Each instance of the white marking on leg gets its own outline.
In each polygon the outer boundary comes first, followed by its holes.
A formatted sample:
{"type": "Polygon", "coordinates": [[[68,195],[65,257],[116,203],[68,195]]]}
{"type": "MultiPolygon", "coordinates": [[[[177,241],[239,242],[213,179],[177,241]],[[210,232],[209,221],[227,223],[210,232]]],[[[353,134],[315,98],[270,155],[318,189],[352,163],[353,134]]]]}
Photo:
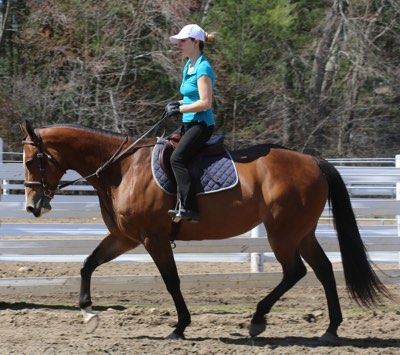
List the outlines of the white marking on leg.
{"type": "Polygon", "coordinates": [[[85,308],[80,309],[83,316],[84,324],[86,325],[86,329],[88,333],[91,333],[95,331],[95,330],[98,326],[99,322],[99,318],[98,314],[93,311],[91,306],[89,306],[85,308]]]}

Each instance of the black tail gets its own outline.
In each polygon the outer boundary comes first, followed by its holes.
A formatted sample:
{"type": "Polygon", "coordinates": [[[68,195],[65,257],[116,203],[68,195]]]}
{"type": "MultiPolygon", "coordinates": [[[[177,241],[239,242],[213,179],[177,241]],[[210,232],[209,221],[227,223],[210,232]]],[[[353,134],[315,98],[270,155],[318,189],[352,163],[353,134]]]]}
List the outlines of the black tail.
{"type": "Polygon", "coordinates": [[[330,163],[323,159],[316,159],[319,167],[325,176],[329,186],[329,203],[332,209],[334,224],[337,232],[344,271],[345,278],[348,291],[358,304],[368,307],[375,305],[381,302],[383,297],[391,298],[389,292],[379,279],[372,268],[367,258],[366,250],[360,235],[348,192],[341,176],[335,167],[330,163]]]}

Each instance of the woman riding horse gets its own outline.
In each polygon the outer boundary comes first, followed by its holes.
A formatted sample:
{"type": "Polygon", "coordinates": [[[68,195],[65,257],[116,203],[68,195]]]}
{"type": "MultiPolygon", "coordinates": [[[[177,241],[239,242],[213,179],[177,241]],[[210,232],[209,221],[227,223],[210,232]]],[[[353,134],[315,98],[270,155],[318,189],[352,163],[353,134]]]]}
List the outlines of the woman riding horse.
{"type": "Polygon", "coordinates": [[[183,123],[181,129],[182,137],[179,142],[171,157],[171,166],[174,173],[178,188],[178,198],[180,202],[180,208],[167,211],[174,221],[177,215],[193,223],[197,223],[199,219],[199,214],[194,185],[189,170],[189,165],[202,147],[211,137],[214,129],[214,116],[211,108],[212,102],[212,95],[215,77],[212,67],[204,55],[204,42],[214,42],[213,35],[206,33],[202,28],[195,24],[185,25],[177,35],[170,36],[170,41],[175,44],[181,49],[183,57],[188,59],[183,70],[183,76],[180,90],[184,100],[169,103],[166,107],[166,113],[168,117],[182,113],[183,123]]]}
{"type": "Polygon", "coordinates": [[[98,315],[92,311],[90,284],[92,273],[97,267],[142,244],[152,257],[176,306],[178,323],[168,338],[184,338],[184,331],[192,320],[181,292],[180,281],[170,242],[174,240],[190,240],[221,239],[239,235],[263,223],[266,229],[270,245],[283,270],[283,279],[266,297],[259,302],[250,324],[250,336],[257,336],[266,329],[266,316],[277,301],[307,273],[303,259],[309,264],[322,284],[327,298],[330,323],[322,339],[326,341],[335,341],[342,316],[332,265],[315,236],[316,227],[327,200],[331,203],[333,217],[338,236],[347,288],[354,299],[362,305],[371,306],[379,302],[382,296],[390,296],[370,266],[354,215],[346,187],[338,171],[328,161],[271,145],[261,145],[231,152],[239,175],[239,182],[234,188],[213,194],[200,196],[198,200],[202,215],[201,221],[196,225],[184,221],[177,226],[166,214],[175,197],[162,191],[153,178],[151,168],[151,154],[156,143],[156,139],[145,139],[134,141],[113,133],[77,126],[51,126],[34,130],[27,121],[23,129],[26,135],[24,142],[24,161],[27,211],[38,217],[47,209],[51,209],[51,201],[66,170],[71,169],[86,177],[96,190],[99,198],[102,215],[109,232],[105,238],[85,261],[81,271],[80,306],[90,330],[94,330],[98,323],[98,315]],[[114,157],[121,147],[130,143],[129,149],[115,159],[104,162],[105,157],[114,157]]]}

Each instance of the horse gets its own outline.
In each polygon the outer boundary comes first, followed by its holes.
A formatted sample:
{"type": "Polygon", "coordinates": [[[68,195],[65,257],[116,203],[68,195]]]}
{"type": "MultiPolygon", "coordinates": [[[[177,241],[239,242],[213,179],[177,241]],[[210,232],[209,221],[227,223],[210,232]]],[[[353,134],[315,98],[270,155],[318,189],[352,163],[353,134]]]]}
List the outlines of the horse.
{"type": "Polygon", "coordinates": [[[320,341],[334,341],[338,339],[337,331],[343,319],[332,265],[316,238],[315,231],[324,206],[329,201],[339,242],[346,284],[350,295],[360,306],[373,307],[391,295],[371,267],[358,228],[347,189],[337,169],[324,159],[274,145],[262,144],[230,152],[239,176],[239,183],[233,188],[220,192],[198,196],[200,222],[195,224],[184,221],[174,224],[167,212],[176,202],[176,197],[161,190],[153,178],[151,168],[151,153],[156,143],[156,138],[144,138],[137,140],[112,132],[76,125],[54,125],[34,129],[30,121],[20,124],[25,136],[23,143],[26,205],[26,211],[38,217],[51,210],[51,201],[65,172],[69,169],[75,170],[97,190],[103,221],[109,230],[106,236],[84,262],[80,271],[81,279],[79,305],[89,332],[95,331],[99,321],[98,314],[92,310],[91,289],[91,275],[97,267],[142,244],[156,265],[176,308],[178,321],[168,339],[185,339],[185,330],[191,322],[191,317],[180,288],[180,281],[170,241],[180,240],[221,239],[241,235],[263,222],[271,248],[282,268],[282,281],[258,303],[249,326],[249,335],[254,338],[266,330],[266,317],[275,303],[306,274],[305,260],[313,270],[324,289],[329,315],[329,324],[320,341]],[[121,156],[121,149],[130,143],[121,156]]]}

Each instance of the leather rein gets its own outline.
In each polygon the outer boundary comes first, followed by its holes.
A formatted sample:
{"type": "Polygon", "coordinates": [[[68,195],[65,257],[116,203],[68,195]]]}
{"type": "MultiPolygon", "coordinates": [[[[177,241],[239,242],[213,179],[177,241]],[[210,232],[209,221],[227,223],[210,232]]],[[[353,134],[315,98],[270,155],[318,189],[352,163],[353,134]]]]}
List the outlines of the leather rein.
{"type": "Polygon", "coordinates": [[[129,151],[143,139],[154,129],[162,123],[167,117],[165,111],[160,120],[135,141],[122,151],[129,138],[127,135],[117,150],[110,159],[100,166],[96,171],[91,174],[63,184],[59,184],[56,188],[50,188],[46,178],[45,163],[46,159],[50,162],[64,175],[66,171],[61,165],[47,150],[44,146],[39,130],[35,128],[35,135],[31,141],[24,140],[21,144],[26,144],[34,146],[39,150],[36,155],[39,161],[39,167],[41,176],[40,181],[24,181],[24,186],[27,187],[39,186],[43,188],[45,196],[52,200],[56,191],[74,184],[79,181],[83,180],[87,180],[94,176],[98,178],[101,173],[114,163],[125,156],[126,156],[129,151]]]}

